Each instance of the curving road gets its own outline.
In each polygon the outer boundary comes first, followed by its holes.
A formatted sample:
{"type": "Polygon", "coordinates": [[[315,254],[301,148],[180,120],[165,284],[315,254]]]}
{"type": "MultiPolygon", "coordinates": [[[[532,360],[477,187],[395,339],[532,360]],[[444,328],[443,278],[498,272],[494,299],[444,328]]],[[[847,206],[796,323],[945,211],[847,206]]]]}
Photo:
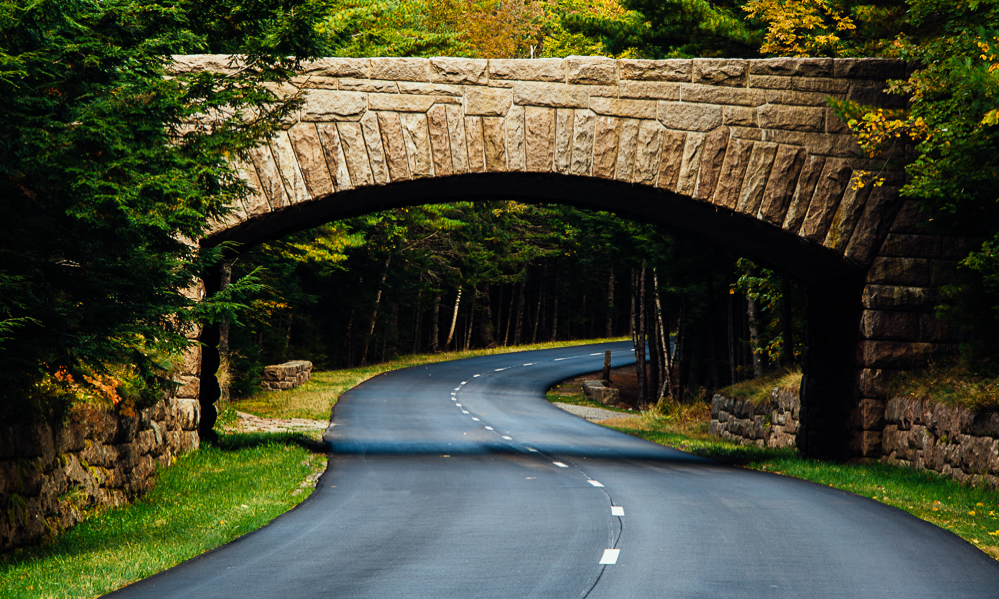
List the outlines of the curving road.
{"type": "Polygon", "coordinates": [[[526,598],[849,597],[999,597],[999,564],[956,536],[875,501],[795,479],[729,467],[617,433],[558,410],[542,398],[548,385],[571,376],[600,369],[604,349],[613,349],[616,367],[633,361],[630,342],[491,356],[394,371],[365,382],[341,397],[325,436],[334,455],[313,496],[263,529],[111,595],[117,598],[354,598],[526,598]]]}

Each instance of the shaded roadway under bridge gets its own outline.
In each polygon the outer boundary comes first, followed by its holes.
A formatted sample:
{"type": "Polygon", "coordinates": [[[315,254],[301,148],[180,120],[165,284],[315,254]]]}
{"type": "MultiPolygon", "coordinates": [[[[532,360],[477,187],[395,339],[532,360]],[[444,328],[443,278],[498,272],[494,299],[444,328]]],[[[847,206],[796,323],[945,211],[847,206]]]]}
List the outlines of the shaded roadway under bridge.
{"type": "MultiPolygon", "coordinates": [[[[252,162],[238,166],[256,192],[213,229],[202,245],[234,241],[250,246],[335,219],[393,207],[460,200],[515,199],[526,202],[562,203],[602,210],[696,234],[805,282],[809,291],[799,447],[807,455],[839,457],[879,455],[884,424],[885,384],[894,372],[924,365],[930,357],[954,345],[931,311],[950,263],[948,239],[920,234],[916,206],[898,198],[903,175],[896,167],[861,157],[854,137],[828,106],[828,99],[851,99],[868,105],[899,106],[900,98],[883,94],[887,80],[907,77],[907,64],[879,59],[642,60],[572,57],[564,59],[482,60],[455,58],[332,58],[306,63],[287,91],[305,91],[305,105],[273,142],[252,152],[252,162]],[[874,171],[887,180],[883,187],[851,185],[857,171],[874,171]]],[[[205,431],[214,423],[217,332],[204,331],[205,352],[189,359],[180,393],[201,398],[205,431]]],[[[173,72],[224,71],[232,68],[226,55],[177,56],[173,72]]]]}

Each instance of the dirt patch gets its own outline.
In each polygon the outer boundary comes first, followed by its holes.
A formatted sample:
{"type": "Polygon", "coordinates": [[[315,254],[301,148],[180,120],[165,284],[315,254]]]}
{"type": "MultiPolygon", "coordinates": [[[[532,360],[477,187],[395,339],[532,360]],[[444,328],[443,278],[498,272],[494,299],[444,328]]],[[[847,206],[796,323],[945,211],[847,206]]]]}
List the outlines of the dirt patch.
{"type": "Polygon", "coordinates": [[[329,425],[327,421],[294,418],[296,419],[264,418],[242,412],[237,411],[238,419],[230,426],[225,427],[228,432],[240,432],[244,433],[257,432],[273,433],[282,432],[322,433],[329,425]]]}

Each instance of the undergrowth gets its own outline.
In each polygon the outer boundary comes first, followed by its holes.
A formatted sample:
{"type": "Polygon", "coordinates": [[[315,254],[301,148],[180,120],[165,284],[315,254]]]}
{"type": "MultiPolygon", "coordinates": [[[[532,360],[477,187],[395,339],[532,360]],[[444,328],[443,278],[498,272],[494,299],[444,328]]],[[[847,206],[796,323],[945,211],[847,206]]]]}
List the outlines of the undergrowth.
{"type": "Polygon", "coordinates": [[[901,372],[888,383],[888,391],[890,396],[903,396],[915,399],[924,399],[943,404],[963,407],[975,412],[983,412],[999,410],[999,377],[975,374],[968,366],[958,363],[935,364],[923,370],[901,372]]]}
{"type": "Polygon", "coordinates": [[[768,373],[761,377],[740,382],[721,389],[718,393],[727,397],[749,400],[758,406],[767,401],[771,390],[775,388],[787,389],[797,392],[800,388],[802,373],[800,366],[796,366],[791,368],[781,369],[768,373]]]}

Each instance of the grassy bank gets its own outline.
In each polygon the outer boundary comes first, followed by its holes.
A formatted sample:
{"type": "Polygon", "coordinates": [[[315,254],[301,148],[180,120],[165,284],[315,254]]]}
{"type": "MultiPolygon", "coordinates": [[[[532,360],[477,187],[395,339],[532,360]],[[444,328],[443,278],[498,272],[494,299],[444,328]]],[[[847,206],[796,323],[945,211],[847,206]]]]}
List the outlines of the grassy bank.
{"type": "Polygon", "coordinates": [[[329,419],[332,408],[341,394],[360,383],[384,372],[415,366],[479,356],[600,343],[625,340],[625,337],[610,339],[568,341],[478,350],[402,356],[388,362],[366,366],[332,371],[314,371],[310,381],[293,391],[259,392],[250,397],[235,400],[230,404],[233,409],[263,417],[278,418],[304,418],[322,420],[329,419]]]}
{"type": "Polygon", "coordinates": [[[933,472],[889,465],[877,462],[862,464],[827,462],[803,458],[794,449],[762,449],[751,446],[742,446],[708,435],[704,420],[675,424],[668,419],[647,418],[641,419],[611,419],[601,422],[606,426],[638,437],[731,464],[811,481],[858,494],[900,509],[957,534],[994,558],[999,560],[999,493],[980,487],[966,486],[933,472]]]}
{"type": "Polygon", "coordinates": [[[326,455],[307,449],[313,444],[301,435],[259,435],[224,435],[215,445],[207,445],[179,457],[175,465],[158,473],[156,487],[136,504],[97,513],[46,545],[12,551],[0,556],[0,593],[5,599],[70,598],[94,597],[104,594],[182,562],[257,529],[301,502],[311,493],[312,486],[304,481],[325,469],[326,455]]]}

